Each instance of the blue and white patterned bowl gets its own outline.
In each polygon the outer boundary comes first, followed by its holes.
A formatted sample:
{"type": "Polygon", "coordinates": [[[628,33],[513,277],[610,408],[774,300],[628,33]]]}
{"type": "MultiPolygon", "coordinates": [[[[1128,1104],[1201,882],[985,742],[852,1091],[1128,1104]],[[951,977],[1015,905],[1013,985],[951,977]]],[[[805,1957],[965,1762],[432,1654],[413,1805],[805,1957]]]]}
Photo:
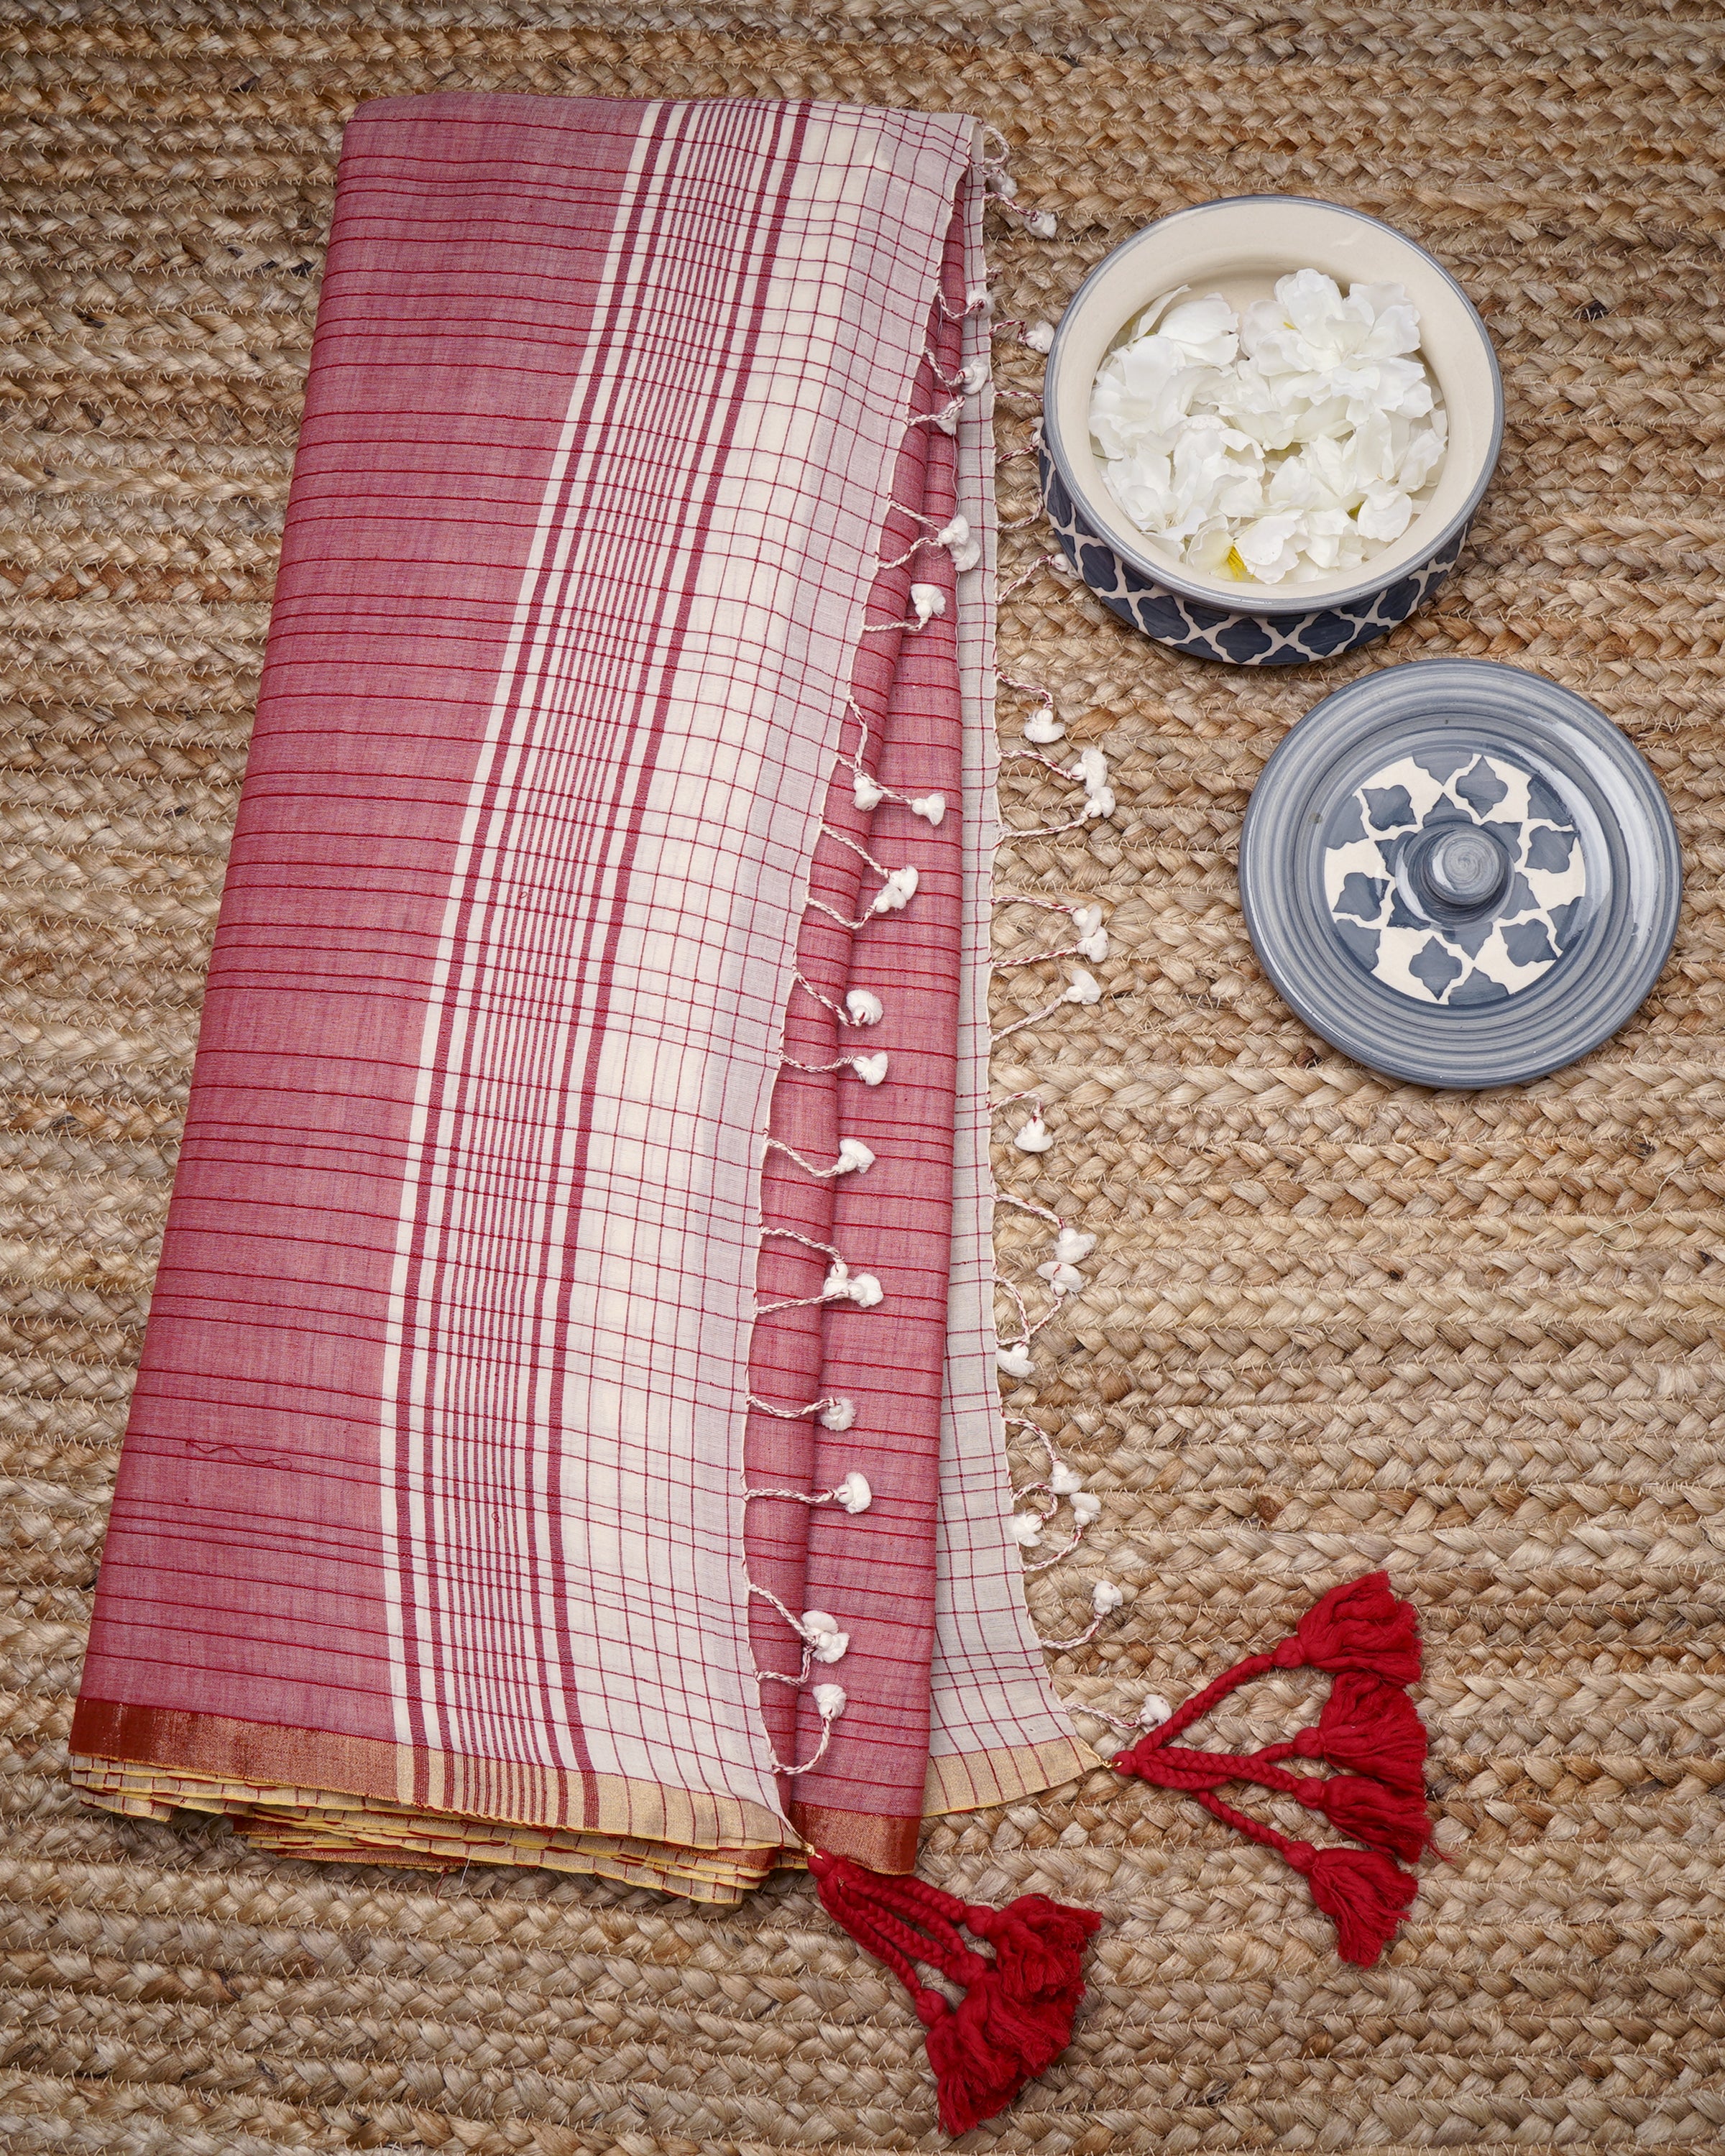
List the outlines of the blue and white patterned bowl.
{"type": "Polygon", "coordinates": [[[1291,197],[1244,197],[1204,204],[1163,218],[1115,249],[1090,275],[1064,312],[1047,364],[1040,462],[1046,511],[1064,552],[1088,586],[1116,613],[1153,639],[1200,658],[1237,665],[1281,666],[1334,657],[1384,634],[1425,602],[1455,563],[1498,457],[1504,417],[1501,378],[1487,331],[1459,285],[1430,254],[1378,220],[1337,205],[1291,197]],[[1181,285],[1197,295],[1219,290],[1238,308],[1269,295],[1278,277],[1305,266],[1325,270],[1345,289],[1356,281],[1402,283],[1420,314],[1423,357],[1448,414],[1449,444],[1440,470],[1420,498],[1407,532],[1364,567],[1298,585],[1223,580],[1177,562],[1127,520],[1106,488],[1088,429],[1092,383],[1105,356],[1151,300],[1181,285]]]}

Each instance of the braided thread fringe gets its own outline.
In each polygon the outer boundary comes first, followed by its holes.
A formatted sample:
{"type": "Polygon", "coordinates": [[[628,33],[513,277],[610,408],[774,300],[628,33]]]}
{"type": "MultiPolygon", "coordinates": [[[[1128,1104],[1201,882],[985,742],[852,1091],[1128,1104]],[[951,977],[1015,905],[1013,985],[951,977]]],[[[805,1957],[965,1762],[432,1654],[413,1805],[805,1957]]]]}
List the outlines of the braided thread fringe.
{"type": "Polygon", "coordinates": [[[1420,1676],[1418,1614],[1390,1592],[1387,1574],[1379,1571],[1333,1589],[1301,1618],[1295,1631],[1269,1650],[1245,1658],[1193,1696],[1168,1721],[1111,1760],[1116,1769],[1152,1784],[1193,1795],[1214,1817],[1281,1856],[1307,1879],[1314,1902],[1335,1923],[1341,1958],[1363,1966],[1375,1964],[1414,1902],[1418,1884],[1394,1860],[1413,1863],[1432,1840],[1422,1788],[1426,1732],[1404,1689],[1420,1676]],[[1303,1666],[1329,1671],[1336,1680],[1318,1723],[1288,1742],[1240,1756],[1179,1746],[1173,1741],[1238,1687],[1271,1671],[1303,1666]],[[1364,1847],[1358,1851],[1324,1848],[1289,1836],[1227,1804],[1215,1792],[1233,1781],[1246,1781],[1296,1799],[1364,1847]],[[1277,1762],[1294,1756],[1350,1770],[1325,1777],[1287,1774],[1277,1762]]]}
{"type": "Polygon", "coordinates": [[[1097,1913],[1033,1894],[1019,1897],[1002,1910],[968,1904],[912,1876],[886,1876],[847,1859],[815,1851],[808,1858],[824,1906],[832,1920],[900,1979],[923,2026],[944,2129],[959,2135],[1002,2111],[1065,2050],[1084,1989],[1081,1971],[1084,1946],[1101,1922],[1097,1913]],[[917,1977],[917,1964],[934,1969],[965,1993],[957,2005],[917,1977]],[[992,1957],[979,1955],[965,1943],[963,1928],[993,1948],[992,1957]]]}

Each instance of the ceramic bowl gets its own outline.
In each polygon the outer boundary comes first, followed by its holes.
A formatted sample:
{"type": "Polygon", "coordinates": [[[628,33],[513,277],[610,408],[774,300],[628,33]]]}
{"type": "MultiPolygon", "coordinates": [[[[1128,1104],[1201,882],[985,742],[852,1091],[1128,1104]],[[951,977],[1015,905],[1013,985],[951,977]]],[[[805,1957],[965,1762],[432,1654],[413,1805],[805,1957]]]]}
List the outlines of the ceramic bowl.
{"type": "Polygon", "coordinates": [[[1062,316],[1047,364],[1040,457],[1045,505],[1063,551],[1087,584],[1111,609],[1151,637],[1201,658],[1239,665],[1280,666],[1331,658],[1383,635],[1425,602],[1455,562],[1499,455],[1503,408],[1501,377],[1487,331],[1460,285],[1429,254],[1378,220],[1334,203],[1267,195],[1212,202],[1163,218],[1114,249],[1086,279],[1062,316]],[[1404,285],[1420,316],[1422,357],[1448,415],[1448,449],[1404,535],[1364,566],[1297,585],[1219,579],[1176,562],[1128,521],[1108,491],[1088,428],[1091,390],[1099,366],[1130,324],[1155,297],[1184,285],[1194,297],[1219,291],[1238,309],[1271,295],[1278,278],[1306,266],[1327,272],[1345,290],[1356,281],[1404,285]]]}

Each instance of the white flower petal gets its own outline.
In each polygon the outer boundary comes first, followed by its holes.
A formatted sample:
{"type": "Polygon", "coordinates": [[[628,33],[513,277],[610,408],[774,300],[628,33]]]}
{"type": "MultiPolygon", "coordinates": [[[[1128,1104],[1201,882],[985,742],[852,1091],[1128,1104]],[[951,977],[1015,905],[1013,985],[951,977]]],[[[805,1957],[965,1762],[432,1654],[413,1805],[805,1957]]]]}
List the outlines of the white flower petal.
{"type": "Polygon", "coordinates": [[[1409,495],[1389,485],[1377,483],[1369,489],[1355,519],[1358,530],[1366,537],[1387,542],[1397,539],[1406,528],[1412,516],[1412,504],[1409,495]]]}
{"type": "Polygon", "coordinates": [[[1238,321],[1230,305],[1220,295],[1214,294],[1173,307],[1159,323],[1157,336],[1176,347],[1192,362],[1212,367],[1225,367],[1234,360],[1238,350],[1238,321]]]}
{"type": "MultiPolygon", "coordinates": [[[[1238,320],[1220,295],[1166,294],[1146,309],[1099,370],[1092,397],[1091,429],[1110,493],[1123,514],[1161,552],[1221,581],[1301,582],[1356,568],[1402,535],[1414,513],[1410,498],[1435,479],[1445,454],[1447,431],[1419,355],[1419,315],[1402,286],[1358,285],[1343,293],[1332,277],[1310,268],[1278,280],[1273,299],[1250,305],[1238,320]]],[[[1091,803],[1104,799],[1101,783],[1086,788],[1091,803]]]]}

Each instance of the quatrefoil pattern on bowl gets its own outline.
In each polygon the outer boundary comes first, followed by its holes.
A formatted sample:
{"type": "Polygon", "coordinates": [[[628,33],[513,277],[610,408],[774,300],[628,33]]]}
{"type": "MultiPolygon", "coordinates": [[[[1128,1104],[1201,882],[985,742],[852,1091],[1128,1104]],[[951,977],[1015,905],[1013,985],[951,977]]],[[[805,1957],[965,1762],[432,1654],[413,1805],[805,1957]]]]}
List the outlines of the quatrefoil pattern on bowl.
{"type": "Polygon", "coordinates": [[[1456,1008],[1504,999],[1524,991],[1555,965],[1583,916],[1588,883],[1580,838],[1560,798],[1545,780],[1502,757],[1461,750],[1425,749],[1386,764],[1355,788],[1329,823],[1322,866],[1325,899],[1338,937],[1359,964],[1385,986],[1418,1001],[1456,1008]],[[1421,848],[1458,829],[1483,833],[1502,865],[1502,888],[1489,904],[1461,919],[1432,905],[1413,868],[1421,848]]]}
{"type": "Polygon", "coordinates": [[[1249,666],[1293,665],[1333,658],[1385,635],[1425,603],[1455,563],[1466,534],[1464,527],[1423,564],[1382,590],[1346,606],[1281,614],[1232,613],[1178,594],[1122,559],[1081,516],[1045,449],[1038,458],[1046,513],[1064,554],[1086,585],[1111,610],[1147,636],[1191,655],[1216,662],[1249,666]]]}

